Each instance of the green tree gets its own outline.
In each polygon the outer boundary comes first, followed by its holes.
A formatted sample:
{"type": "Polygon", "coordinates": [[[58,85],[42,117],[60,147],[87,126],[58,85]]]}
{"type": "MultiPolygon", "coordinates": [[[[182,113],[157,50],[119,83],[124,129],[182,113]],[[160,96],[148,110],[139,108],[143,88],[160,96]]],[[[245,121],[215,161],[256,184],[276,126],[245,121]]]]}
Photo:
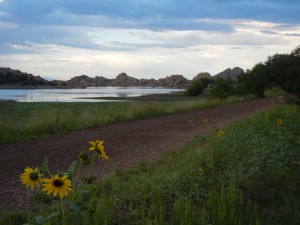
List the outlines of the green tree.
{"type": "Polygon", "coordinates": [[[211,82],[212,84],[212,80],[208,78],[201,78],[201,79],[193,81],[186,89],[186,91],[187,95],[192,96],[197,96],[202,94],[205,88],[206,89],[211,82]]]}
{"type": "Polygon", "coordinates": [[[292,54],[276,54],[273,56],[269,57],[267,61],[266,60],[267,73],[269,78],[269,82],[272,82],[276,84],[286,91],[290,93],[296,93],[297,85],[297,80],[299,79],[300,75],[300,46],[299,46],[290,53],[292,54]]]}
{"type": "Polygon", "coordinates": [[[217,78],[214,82],[212,87],[211,92],[212,95],[217,97],[224,98],[229,96],[233,94],[234,94],[234,81],[229,78],[217,78]]]}
{"type": "Polygon", "coordinates": [[[268,80],[268,76],[266,70],[266,66],[262,63],[260,63],[255,65],[252,69],[253,70],[247,70],[246,73],[241,76],[238,77],[238,79],[236,87],[236,93],[241,94],[252,93],[258,95],[259,97],[263,97],[264,92],[266,88],[270,85],[268,80]]]}

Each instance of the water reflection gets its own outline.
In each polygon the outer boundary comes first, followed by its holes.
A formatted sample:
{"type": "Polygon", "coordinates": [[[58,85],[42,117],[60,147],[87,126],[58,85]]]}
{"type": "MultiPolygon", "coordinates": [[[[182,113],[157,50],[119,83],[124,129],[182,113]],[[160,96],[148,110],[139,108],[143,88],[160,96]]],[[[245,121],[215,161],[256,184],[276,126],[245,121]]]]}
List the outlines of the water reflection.
{"type": "Polygon", "coordinates": [[[93,102],[106,101],[108,100],[90,99],[85,98],[110,97],[135,97],[152,94],[164,94],[174,92],[182,91],[182,89],[153,88],[143,87],[130,87],[126,88],[122,87],[91,87],[84,89],[0,89],[0,100],[14,100],[20,102],[93,102]]]}

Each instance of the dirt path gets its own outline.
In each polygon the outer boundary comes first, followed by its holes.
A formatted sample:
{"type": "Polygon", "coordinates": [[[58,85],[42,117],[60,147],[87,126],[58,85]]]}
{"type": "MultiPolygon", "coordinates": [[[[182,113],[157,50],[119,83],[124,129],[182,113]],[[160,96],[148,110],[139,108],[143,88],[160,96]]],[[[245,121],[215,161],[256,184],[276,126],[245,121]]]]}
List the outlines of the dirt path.
{"type": "Polygon", "coordinates": [[[26,208],[26,204],[31,196],[32,192],[21,184],[19,177],[25,167],[28,166],[33,167],[41,165],[46,155],[50,164],[55,168],[65,169],[72,162],[78,159],[78,152],[88,149],[89,145],[87,141],[100,139],[105,141],[105,150],[110,159],[106,163],[101,162],[96,164],[97,166],[96,172],[98,177],[109,173],[116,167],[125,167],[135,162],[154,157],[171,148],[182,144],[195,136],[207,131],[200,120],[205,117],[208,118],[210,124],[218,126],[224,126],[238,119],[243,119],[252,115],[257,112],[265,110],[282,101],[279,99],[264,99],[247,102],[237,103],[203,110],[156,118],[133,121],[96,127],[97,128],[68,133],[62,136],[58,135],[54,135],[47,138],[28,141],[22,141],[10,144],[0,144],[1,157],[0,158],[0,211],[6,208],[13,209],[21,209],[26,208]]]}

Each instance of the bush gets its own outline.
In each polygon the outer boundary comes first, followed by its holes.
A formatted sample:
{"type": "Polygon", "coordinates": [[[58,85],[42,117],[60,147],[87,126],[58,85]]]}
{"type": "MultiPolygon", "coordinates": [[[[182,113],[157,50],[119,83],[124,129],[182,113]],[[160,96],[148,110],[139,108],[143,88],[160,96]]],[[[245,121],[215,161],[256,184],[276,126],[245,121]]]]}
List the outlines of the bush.
{"type": "Polygon", "coordinates": [[[285,94],[285,91],[283,89],[278,86],[273,86],[275,87],[272,87],[264,91],[264,96],[267,97],[271,97],[280,96],[285,94]]]}
{"type": "Polygon", "coordinates": [[[204,91],[213,81],[211,79],[207,78],[201,78],[201,79],[193,81],[191,85],[187,87],[186,92],[188,96],[196,96],[201,95],[204,91]]]}
{"type": "Polygon", "coordinates": [[[187,87],[186,92],[188,96],[197,96],[203,93],[204,89],[204,86],[201,80],[195,80],[197,81],[193,81],[191,85],[187,87]]]}
{"type": "Polygon", "coordinates": [[[229,78],[224,78],[226,79],[221,78],[217,78],[215,81],[211,90],[211,94],[214,96],[221,98],[225,98],[233,94],[234,94],[234,81],[229,78]]]}

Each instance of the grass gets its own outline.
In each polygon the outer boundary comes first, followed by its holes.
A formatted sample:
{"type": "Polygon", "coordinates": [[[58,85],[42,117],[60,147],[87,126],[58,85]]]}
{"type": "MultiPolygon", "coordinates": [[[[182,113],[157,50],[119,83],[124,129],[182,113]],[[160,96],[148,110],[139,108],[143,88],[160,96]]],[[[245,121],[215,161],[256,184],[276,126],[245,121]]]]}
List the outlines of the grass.
{"type": "Polygon", "coordinates": [[[62,134],[69,131],[84,129],[94,127],[100,125],[118,122],[140,119],[189,111],[211,107],[249,99],[249,97],[232,97],[225,100],[201,98],[197,98],[197,100],[179,101],[162,101],[140,102],[96,103],[27,103],[5,102],[0,102],[0,143],[9,143],[17,140],[32,139],[37,138],[51,134],[62,134]]]}
{"type": "MultiPolygon", "coordinates": [[[[68,224],[80,225],[95,224],[156,224],[163,225],[175,224],[186,225],[190,224],[209,225],[214,224],[227,225],[256,225],[260,224],[269,225],[299,225],[300,217],[300,182],[299,178],[300,166],[300,108],[296,105],[280,105],[265,113],[259,114],[245,121],[237,122],[223,130],[224,136],[220,138],[215,134],[211,136],[197,137],[177,149],[167,152],[158,160],[150,162],[142,162],[126,170],[117,170],[114,175],[105,178],[102,182],[89,186],[91,192],[83,194],[76,199],[68,224]],[[277,118],[282,118],[284,125],[277,125],[277,118]]],[[[0,218],[0,224],[21,224],[30,217],[28,211],[17,214],[4,213],[0,218]]],[[[60,216],[51,219],[45,224],[61,224],[60,216]]],[[[52,209],[38,212],[47,215],[57,210],[54,205],[52,209]]]]}

